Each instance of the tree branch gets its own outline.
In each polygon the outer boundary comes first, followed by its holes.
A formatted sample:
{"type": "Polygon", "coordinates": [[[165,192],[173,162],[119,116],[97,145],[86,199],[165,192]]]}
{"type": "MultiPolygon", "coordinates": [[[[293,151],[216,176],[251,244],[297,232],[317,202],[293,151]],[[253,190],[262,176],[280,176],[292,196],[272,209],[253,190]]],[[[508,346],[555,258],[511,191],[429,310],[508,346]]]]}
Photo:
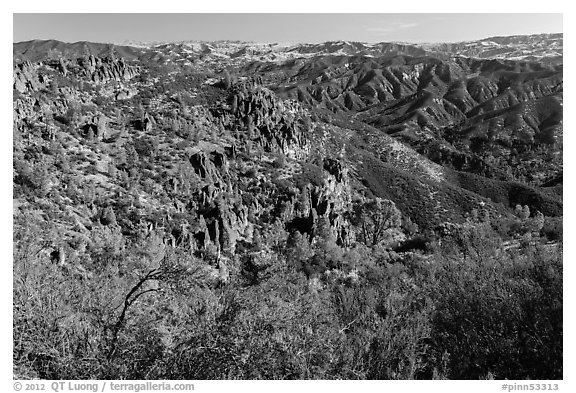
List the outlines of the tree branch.
{"type": "Polygon", "coordinates": [[[139,297],[146,293],[159,291],[157,289],[153,288],[141,291],[142,292],[137,293],[140,288],[148,281],[155,280],[160,280],[162,272],[158,269],[153,269],[144,276],[138,282],[129,292],[125,297],[123,309],[116,323],[113,328],[111,348],[107,358],[110,359],[115,353],[119,333],[124,324],[128,309],[139,297]]]}

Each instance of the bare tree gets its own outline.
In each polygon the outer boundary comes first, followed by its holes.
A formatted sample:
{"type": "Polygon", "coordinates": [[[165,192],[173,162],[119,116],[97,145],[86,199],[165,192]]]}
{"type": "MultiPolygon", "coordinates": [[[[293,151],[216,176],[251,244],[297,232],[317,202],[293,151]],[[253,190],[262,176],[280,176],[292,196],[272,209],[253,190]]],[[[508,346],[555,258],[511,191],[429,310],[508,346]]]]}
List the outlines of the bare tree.
{"type": "Polygon", "coordinates": [[[359,241],[369,246],[374,246],[380,243],[386,239],[391,231],[401,226],[402,222],[400,212],[392,201],[376,198],[357,204],[355,207],[352,222],[358,229],[357,238],[359,241]]]}

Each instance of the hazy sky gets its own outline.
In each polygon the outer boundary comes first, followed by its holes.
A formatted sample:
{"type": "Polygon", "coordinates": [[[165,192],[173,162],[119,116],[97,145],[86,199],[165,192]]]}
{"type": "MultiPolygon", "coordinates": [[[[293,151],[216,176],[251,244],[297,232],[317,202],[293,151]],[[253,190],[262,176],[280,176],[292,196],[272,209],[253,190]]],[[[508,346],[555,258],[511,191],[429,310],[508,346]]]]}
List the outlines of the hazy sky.
{"type": "Polygon", "coordinates": [[[68,42],[84,41],[121,43],[128,40],[151,42],[160,42],[190,40],[235,40],[265,42],[321,42],[331,40],[344,40],[369,42],[392,41],[421,42],[453,42],[478,39],[492,36],[543,33],[558,33],[563,31],[562,14],[345,14],[223,14],[14,14],[14,42],[36,39],[55,39],[68,42]]]}

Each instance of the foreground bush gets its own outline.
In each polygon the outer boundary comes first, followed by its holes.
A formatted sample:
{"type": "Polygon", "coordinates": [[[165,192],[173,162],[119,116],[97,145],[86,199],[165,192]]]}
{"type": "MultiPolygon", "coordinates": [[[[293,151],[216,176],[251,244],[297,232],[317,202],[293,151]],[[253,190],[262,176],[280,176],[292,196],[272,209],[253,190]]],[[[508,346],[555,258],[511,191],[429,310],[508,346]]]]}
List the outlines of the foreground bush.
{"type": "Polygon", "coordinates": [[[16,223],[14,235],[14,353],[15,375],[19,378],[72,379],[471,379],[485,378],[534,379],[562,379],[562,255],[560,246],[537,246],[528,244],[508,252],[496,246],[495,238],[486,233],[460,241],[465,253],[446,241],[430,256],[407,253],[391,258],[391,254],[362,246],[346,252],[321,244],[315,255],[345,258],[338,268],[315,273],[309,277],[281,253],[269,252],[269,262],[256,280],[237,276],[225,285],[211,285],[202,272],[203,261],[183,252],[169,251],[157,265],[158,252],[150,242],[129,244],[114,241],[115,231],[95,231],[91,258],[72,255],[63,266],[41,252],[47,239],[57,240],[61,234],[51,231],[51,226],[28,219],[25,226],[16,223]]]}

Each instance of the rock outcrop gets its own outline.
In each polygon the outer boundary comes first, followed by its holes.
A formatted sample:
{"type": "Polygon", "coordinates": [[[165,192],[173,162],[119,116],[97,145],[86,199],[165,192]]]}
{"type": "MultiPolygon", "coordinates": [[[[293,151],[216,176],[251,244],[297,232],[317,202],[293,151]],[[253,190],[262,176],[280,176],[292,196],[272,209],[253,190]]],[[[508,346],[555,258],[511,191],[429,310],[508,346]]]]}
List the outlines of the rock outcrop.
{"type": "Polygon", "coordinates": [[[23,93],[29,90],[32,91],[36,91],[46,86],[47,82],[47,78],[37,72],[37,67],[30,62],[27,61],[20,64],[15,67],[13,72],[14,88],[20,92],[23,93]]]}
{"type": "Polygon", "coordinates": [[[127,81],[140,74],[140,69],[138,66],[130,65],[120,58],[118,59],[110,57],[101,58],[91,55],[78,59],[77,62],[84,74],[92,81],[98,83],[104,83],[111,80],[120,81],[127,81]]]}
{"type": "Polygon", "coordinates": [[[348,171],[340,160],[325,157],[322,164],[324,173],[320,184],[307,184],[301,192],[298,200],[294,201],[292,210],[293,214],[287,227],[309,234],[312,238],[317,234],[319,218],[324,218],[337,237],[337,241],[341,244],[348,244],[353,238],[353,232],[346,216],[352,209],[352,192],[349,182],[348,171]]]}
{"type": "Polygon", "coordinates": [[[138,90],[134,88],[127,88],[125,89],[121,89],[117,92],[115,94],[115,99],[118,100],[124,100],[129,99],[138,94],[138,90]]]}
{"type": "Polygon", "coordinates": [[[298,158],[306,154],[309,150],[308,140],[306,136],[307,130],[305,124],[306,115],[298,103],[291,101],[284,101],[277,98],[274,93],[267,89],[256,85],[250,81],[233,86],[233,91],[229,99],[229,110],[215,114],[223,121],[224,127],[241,131],[245,136],[247,140],[254,142],[267,152],[278,152],[292,158],[298,158]]]}
{"type": "Polygon", "coordinates": [[[109,137],[110,133],[108,125],[109,120],[104,114],[100,114],[91,117],[87,121],[81,128],[85,133],[92,132],[94,137],[99,140],[105,139],[109,137]]]}
{"type": "Polygon", "coordinates": [[[249,208],[243,205],[239,191],[232,188],[228,160],[233,156],[235,149],[206,143],[202,143],[189,151],[189,161],[199,181],[194,197],[197,203],[197,225],[187,230],[187,235],[195,249],[204,249],[212,244],[222,251],[233,254],[238,240],[242,238],[246,240],[246,234],[250,233],[253,224],[249,222],[248,217],[249,208]]]}
{"type": "Polygon", "coordinates": [[[37,100],[32,97],[26,96],[25,97],[21,97],[13,102],[13,115],[14,123],[18,124],[25,119],[28,119],[38,115],[34,108],[36,106],[37,100]]]}

